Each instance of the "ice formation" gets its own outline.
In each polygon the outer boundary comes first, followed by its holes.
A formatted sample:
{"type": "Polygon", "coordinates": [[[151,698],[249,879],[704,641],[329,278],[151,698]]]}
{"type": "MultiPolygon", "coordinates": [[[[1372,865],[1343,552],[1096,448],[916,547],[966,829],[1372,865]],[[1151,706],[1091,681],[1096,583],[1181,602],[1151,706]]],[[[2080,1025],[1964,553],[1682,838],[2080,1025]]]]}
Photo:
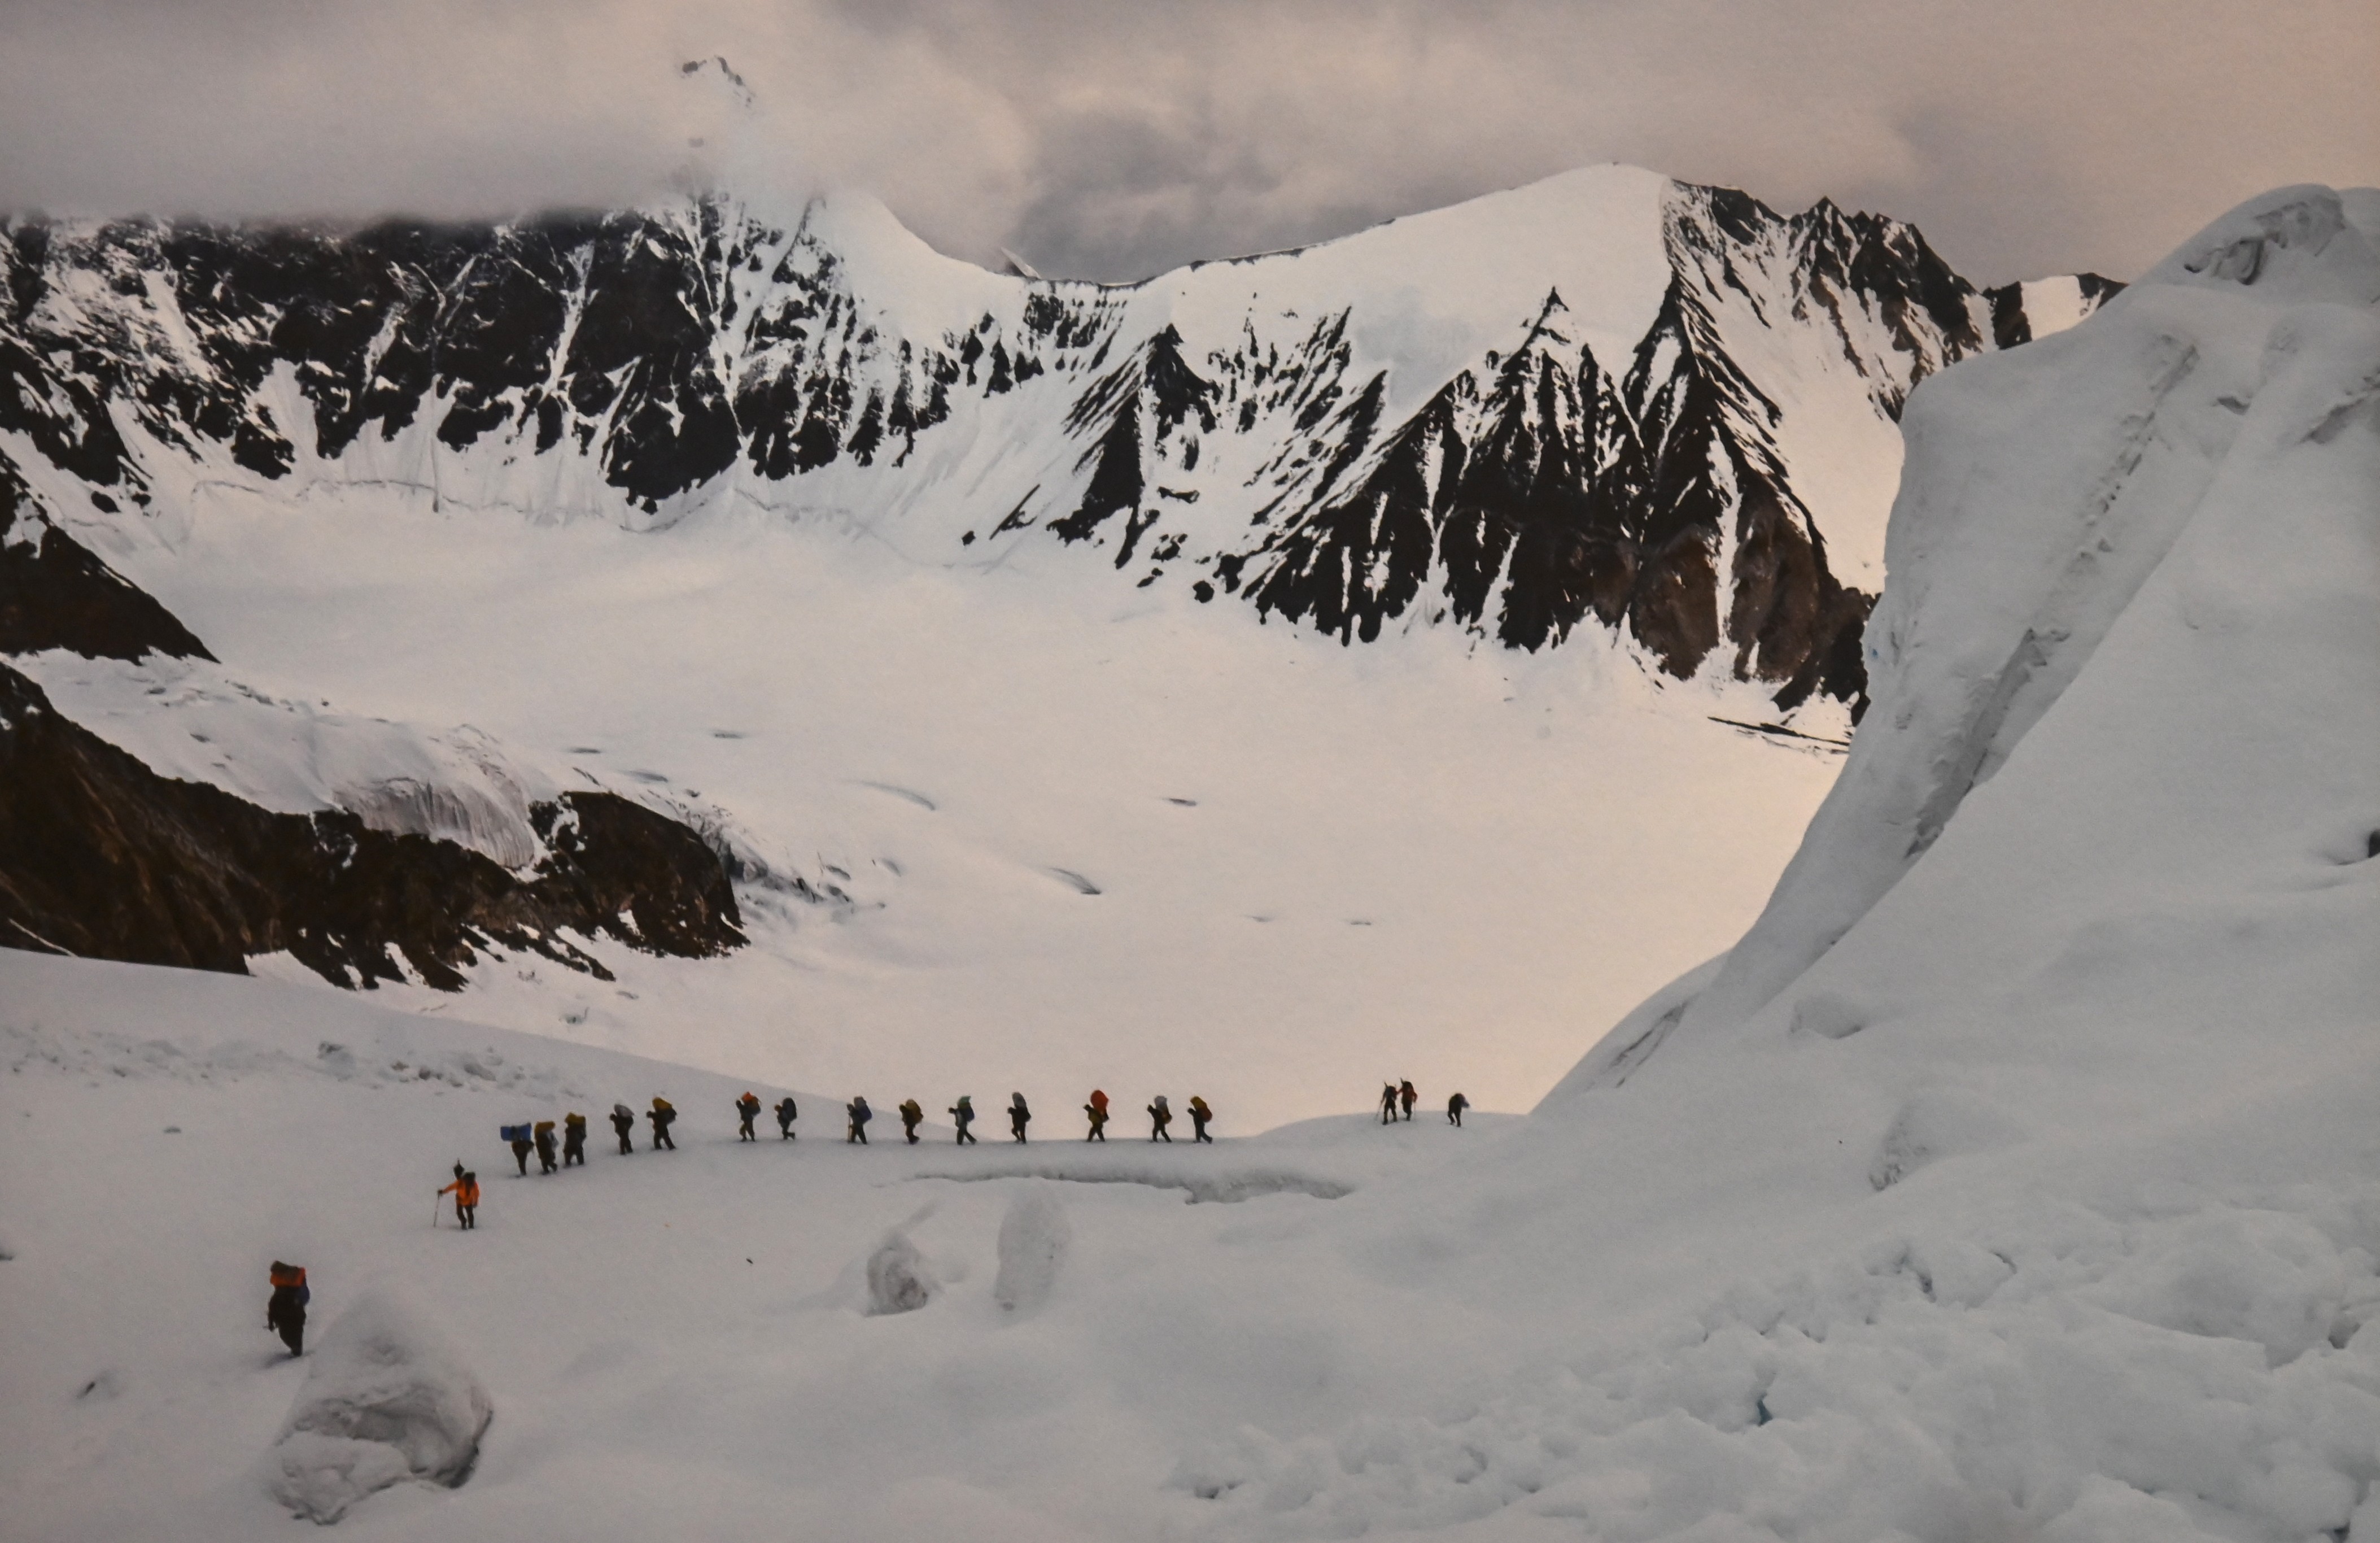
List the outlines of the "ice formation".
{"type": "Polygon", "coordinates": [[[267,1461],[269,1486],[275,1497],[301,1517],[323,1524],[337,1522],[357,1503],[375,1492],[409,1480],[456,1488],[468,1479],[493,1412],[487,1393],[442,1331],[383,1288],[361,1296],[334,1320],[315,1351],[303,1386],[267,1461]]]}

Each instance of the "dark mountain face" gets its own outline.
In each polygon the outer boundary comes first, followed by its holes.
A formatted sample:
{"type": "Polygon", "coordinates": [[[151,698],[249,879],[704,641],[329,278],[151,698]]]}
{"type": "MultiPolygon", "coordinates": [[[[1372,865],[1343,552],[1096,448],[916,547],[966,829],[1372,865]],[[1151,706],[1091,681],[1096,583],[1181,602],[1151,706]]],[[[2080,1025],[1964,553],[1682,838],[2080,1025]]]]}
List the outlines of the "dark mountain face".
{"type": "Polygon", "coordinates": [[[344,809],[306,816],[269,812],[211,785],[167,779],[60,715],[31,680],[0,664],[0,944],[90,957],[244,973],[248,956],[285,950],[332,983],[353,987],[402,979],[391,951],[434,988],[460,990],[463,970],[489,949],[532,954],[609,979],[602,965],[564,940],[564,928],[657,953],[701,958],[743,943],[735,893],[719,857],[686,827],[607,793],[569,793],[532,812],[551,853],[523,876],[455,843],[374,830],[344,809]]]}
{"type": "Polygon", "coordinates": [[[175,658],[213,658],[196,637],[152,598],[128,581],[49,520],[13,466],[0,459],[0,655],[65,649],[86,656],[137,660],[152,651],[175,658]]]}
{"type": "MultiPolygon", "coordinates": [[[[1671,279],[1648,331],[1618,357],[1597,358],[1558,288],[1498,346],[1443,374],[1416,400],[1362,337],[1364,295],[1316,314],[1263,299],[1292,257],[1246,261],[1248,322],[1237,342],[1195,346],[1164,313],[1163,279],[1134,290],[904,267],[811,208],[787,228],[718,197],[656,213],[556,214],[504,225],[392,224],[344,231],[138,222],[70,226],[18,219],[0,247],[0,472],[69,480],[130,515],[157,497],[158,456],[185,457],[269,488],[295,473],[417,483],[436,498],[521,503],[516,466],[584,466],[579,500],[620,517],[669,517],[663,504],[736,482],[794,504],[822,477],[839,500],[905,508],[959,456],[980,492],[959,544],[1040,530],[1100,549],[1146,585],[1186,566],[1200,599],[1223,593],[1356,642],[1403,618],[1447,621],[1525,650],[1559,645],[1584,625],[1621,630],[1664,674],[1692,676],[1715,654],[1788,709],[1815,695],[1860,699],[1859,628],[1873,597],[1839,577],[1791,455],[1797,374],[1846,366],[1869,411],[1890,419],[1916,381],[1964,356],[2031,335],[2022,291],[1982,298],[1905,225],[1823,204],[1788,219],[1738,192],[1671,187],[1658,236],[1671,279]],[[950,296],[981,292],[980,313],[950,296]]],[[[43,579],[9,578],[18,616],[35,587],[103,597],[52,529],[34,551],[43,579]]],[[[2085,279],[2090,305],[2112,287],[2085,279]]]]}

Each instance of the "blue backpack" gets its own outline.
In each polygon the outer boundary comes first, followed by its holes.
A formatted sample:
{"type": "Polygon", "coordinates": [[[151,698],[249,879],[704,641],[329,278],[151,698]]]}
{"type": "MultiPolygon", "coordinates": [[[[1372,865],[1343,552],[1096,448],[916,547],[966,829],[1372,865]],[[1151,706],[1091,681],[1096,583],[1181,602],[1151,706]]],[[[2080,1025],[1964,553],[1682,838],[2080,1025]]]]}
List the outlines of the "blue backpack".
{"type": "Polygon", "coordinates": [[[525,1124],[500,1126],[500,1138],[506,1142],[529,1142],[533,1140],[532,1127],[525,1124]]]}

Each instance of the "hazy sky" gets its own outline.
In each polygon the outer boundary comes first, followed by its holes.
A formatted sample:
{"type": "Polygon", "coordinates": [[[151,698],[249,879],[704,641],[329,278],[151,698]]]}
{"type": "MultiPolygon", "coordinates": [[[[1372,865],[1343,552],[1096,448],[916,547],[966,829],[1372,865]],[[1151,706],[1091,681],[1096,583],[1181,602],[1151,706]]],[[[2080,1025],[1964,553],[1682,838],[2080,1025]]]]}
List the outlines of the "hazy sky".
{"type": "Polygon", "coordinates": [[[1741,187],[1785,211],[1821,196],[1915,220],[1958,268],[1982,283],[2082,267],[2128,277],[2236,200],[2279,182],[2380,183],[2380,4],[2373,0],[0,0],[0,208],[256,214],[485,213],[649,198],[687,165],[689,136],[741,146],[736,175],[787,192],[846,184],[873,190],[939,248],[991,262],[1009,247],[1050,274],[1131,278],[1184,261],[1293,244],[1599,160],[1633,161],[1686,179],[1741,187]],[[722,95],[679,77],[681,60],[723,54],[748,83],[758,104],[732,132],[722,95]]]}

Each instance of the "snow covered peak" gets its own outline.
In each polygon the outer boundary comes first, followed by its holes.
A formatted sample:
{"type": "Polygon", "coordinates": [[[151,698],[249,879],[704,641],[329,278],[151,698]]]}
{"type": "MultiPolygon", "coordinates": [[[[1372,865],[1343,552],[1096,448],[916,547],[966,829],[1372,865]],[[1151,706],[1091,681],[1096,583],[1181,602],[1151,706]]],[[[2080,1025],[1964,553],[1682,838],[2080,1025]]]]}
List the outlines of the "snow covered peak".
{"type": "MultiPolygon", "coordinates": [[[[1882,525],[1899,446],[1892,423],[1915,381],[2027,331],[2022,295],[1986,303],[1902,224],[1825,206],[1787,219],[1746,196],[1609,164],[1585,168],[1299,249],[1191,265],[1123,287],[997,273],[934,251],[868,195],[743,193],[725,173],[666,208],[458,226],[388,225],[342,232],[140,222],[75,228],[20,219],[0,249],[12,306],[0,319],[0,448],[52,506],[178,507],[197,486],[416,486],[443,508],[657,526],[730,502],[781,513],[848,510],[920,563],[985,567],[1053,534],[1134,575],[1367,639],[1384,628],[1452,625],[1531,650],[1608,629],[1660,675],[1690,679],[1708,662],[1769,688],[1779,711],[1860,698],[1855,627],[1882,578],[1882,525]],[[1526,351],[1548,395],[1490,390],[1526,351]],[[1550,482],[1527,467],[1548,436],[1570,439],[1550,482]],[[1549,298],[1560,300],[1559,349],[1536,346],[1549,298]]],[[[695,86],[733,86],[725,67],[697,60],[695,86]]],[[[115,538],[139,545],[154,527],[132,512],[115,538]]]]}

